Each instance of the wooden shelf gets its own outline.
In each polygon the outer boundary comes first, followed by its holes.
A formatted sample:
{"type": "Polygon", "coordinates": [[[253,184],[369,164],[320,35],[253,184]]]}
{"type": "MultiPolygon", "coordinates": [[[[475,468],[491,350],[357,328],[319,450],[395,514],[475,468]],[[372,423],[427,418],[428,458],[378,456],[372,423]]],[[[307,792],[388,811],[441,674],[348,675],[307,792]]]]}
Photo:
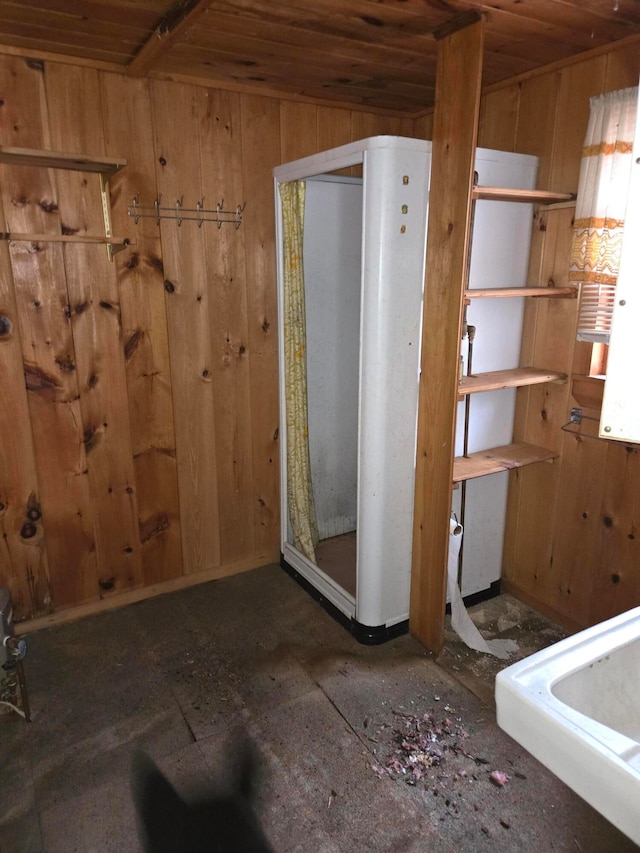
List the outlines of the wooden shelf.
{"type": "Polygon", "coordinates": [[[469,376],[464,376],[458,386],[460,400],[469,394],[515,387],[519,387],[550,382],[566,381],[567,375],[561,372],[531,368],[515,368],[483,373],[469,376]]]}
{"type": "Polygon", "coordinates": [[[465,299],[486,298],[533,297],[544,298],[554,298],[573,299],[577,297],[578,292],[578,288],[573,286],[561,287],[546,287],[537,286],[533,287],[497,288],[474,288],[465,290],[465,299]]]}
{"type": "Polygon", "coordinates": [[[96,243],[105,245],[109,260],[113,260],[113,255],[122,250],[130,243],[127,239],[114,237],[111,233],[111,218],[108,185],[109,179],[117,172],[126,165],[127,161],[121,158],[111,158],[62,152],[14,147],[0,146],[0,164],[16,166],[27,166],[95,173],[99,178],[105,232],[104,236],[81,235],[28,234],[4,232],[0,233],[0,239],[32,243],[43,242],[96,243]]]}
{"type": "Polygon", "coordinates": [[[102,175],[107,179],[125,166],[127,161],[121,158],[96,157],[89,155],[14,147],[0,146],[0,163],[11,165],[21,165],[97,173],[102,175]]]}
{"type": "Polygon", "coordinates": [[[472,198],[476,200],[488,200],[529,203],[534,204],[552,204],[564,202],[569,202],[575,200],[575,195],[570,193],[561,193],[539,190],[529,190],[499,187],[481,186],[475,186],[472,191],[472,198]]]}
{"type": "Polygon", "coordinates": [[[525,466],[534,463],[552,460],[558,456],[556,452],[534,445],[523,443],[518,443],[472,453],[467,457],[455,457],[453,464],[453,484],[463,481],[525,466]]]}
{"type": "Polygon", "coordinates": [[[36,234],[5,232],[0,232],[0,239],[15,242],[28,242],[32,243],[49,242],[54,242],[74,244],[82,243],[87,244],[100,244],[109,246],[113,255],[129,246],[131,242],[128,238],[100,235],[86,235],[36,234]]]}

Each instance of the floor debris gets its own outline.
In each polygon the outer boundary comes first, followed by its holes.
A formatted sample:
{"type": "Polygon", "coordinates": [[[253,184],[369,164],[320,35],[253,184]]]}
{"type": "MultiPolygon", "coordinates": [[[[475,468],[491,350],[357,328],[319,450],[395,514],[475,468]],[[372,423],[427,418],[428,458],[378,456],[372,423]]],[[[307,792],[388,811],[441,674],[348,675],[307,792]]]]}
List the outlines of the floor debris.
{"type": "MultiPolygon", "coordinates": [[[[455,717],[456,710],[445,704],[444,709],[452,715],[440,718],[428,711],[420,715],[408,714],[398,710],[393,710],[393,714],[401,723],[392,728],[391,740],[394,749],[384,762],[373,762],[371,766],[374,772],[381,778],[388,775],[395,779],[401,779],[410,785],[415,785],[423,780],[429,783],[436,781],[440,787],[452,782],[467,778],[467,770],[457,767],[452,769],[451,773],[442,772],[434,773],[434,768],[444,772],[447,760],[455,756],[462,756],[473,761],[475,765],[486,763],[486,759],[477,759],[465,750],[463,743],[468,736],[460,717],[455,717]]],[[[433,793],[439,793],[435,787],[433,793]]]]}
{"type": "Polygon", "coordinates": [[[491,772],[489,779],[492,783],[498,787],[502,787],[508,783],[510,777],[506,774],[497,770],[491,772]]]}

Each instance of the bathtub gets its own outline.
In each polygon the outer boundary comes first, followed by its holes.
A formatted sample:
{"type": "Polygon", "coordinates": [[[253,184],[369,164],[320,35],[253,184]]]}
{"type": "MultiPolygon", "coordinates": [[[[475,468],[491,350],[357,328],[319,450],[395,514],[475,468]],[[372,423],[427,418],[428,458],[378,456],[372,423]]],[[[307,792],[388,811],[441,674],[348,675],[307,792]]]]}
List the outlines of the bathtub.
{"type": "Polygon", "coordinates": [[[625,613],[576,634],[506,668],[497,675],[495,689],[498,725],[578,794],[636,843],[640,845],[640,606],[625,613]]]}

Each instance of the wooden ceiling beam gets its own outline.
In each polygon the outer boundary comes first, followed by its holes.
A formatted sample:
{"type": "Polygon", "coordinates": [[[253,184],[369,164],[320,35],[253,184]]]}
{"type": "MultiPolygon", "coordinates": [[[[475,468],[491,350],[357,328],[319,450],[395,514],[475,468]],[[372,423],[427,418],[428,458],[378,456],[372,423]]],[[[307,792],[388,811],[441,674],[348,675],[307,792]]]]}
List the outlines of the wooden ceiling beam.
{"type": "Polygon", "coordinates": [[[206,11],[211,4],[213,0],[179,0],[170,9],[145,43],[127,66],[127,72],[130,76],[139,77],[146,76],[169,49],[184,36],[193,25],[206,11]]]}

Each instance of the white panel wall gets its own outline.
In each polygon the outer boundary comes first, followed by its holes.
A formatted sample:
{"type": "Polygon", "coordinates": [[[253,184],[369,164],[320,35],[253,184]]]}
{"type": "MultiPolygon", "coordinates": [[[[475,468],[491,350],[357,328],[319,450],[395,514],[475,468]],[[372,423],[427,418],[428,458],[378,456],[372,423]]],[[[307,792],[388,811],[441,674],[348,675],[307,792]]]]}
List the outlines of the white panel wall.
{"type": "Polygon", "coordinates": [[[360,334],[360,299],[362,220],[362,181],[348,182],[338,180],[307,180],[306,188],[304,251],[305,293],[306,297],[309,436],[312,477],[320,540],[355,530],[357,511],[358,401],[360,334]]]}

